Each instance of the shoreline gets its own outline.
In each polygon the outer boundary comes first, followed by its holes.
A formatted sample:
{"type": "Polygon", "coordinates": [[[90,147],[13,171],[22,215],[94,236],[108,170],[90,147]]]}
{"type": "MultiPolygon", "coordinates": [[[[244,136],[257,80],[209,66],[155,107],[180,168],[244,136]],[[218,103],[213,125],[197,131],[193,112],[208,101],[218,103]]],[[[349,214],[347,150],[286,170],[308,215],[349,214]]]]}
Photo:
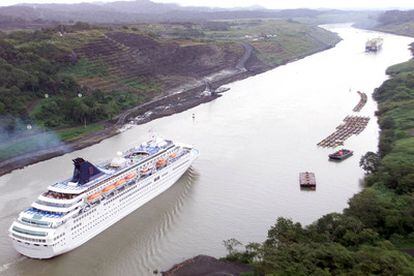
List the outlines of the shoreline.
{"type": "Polygon", "coordinates": [[[160,98],[156,98],[146,103],[137,106],[125,111],[118,115],[111,121],[106,121],[112,125],[103,130],[92,133],[74,141],[50,148],[28,153],[5,160],[0,162],[0,177],[9,173],[15,170],[23,168],[27,166],[91,146],[116,135],[120,134],[119,129],[133,118],[146,113],[151,112],[149,115],[133,123],[136,125],[144,124],[156,119],[180,113],[204,103],[206,103],[221,97],[221,94],[202,95],[205,88],[204,81],[210,77],[209,83],[214,90],[220,86],[251,77],[312,55],[335,47],[342,39],[338,39],[333,45],[329,45],[298,56],[290,60],[276,66],[259,67],[256,60],[251,69],[247,68],[246,64],[254,55],[253,50],[249,44],[243,43],[245,52],[240,59],[240,64],[232,70],[224,70],[217,72],[198,81],[203,83],[194,84],[180,92],[168,94],[160,98]],[[169,107],[162,110],[158,107],[169,107]]]}
{"type": "Polygon", "coordinates": [[[242,273],[252,273],[254,270],[254,268],[246,264],[238,263],[217,259],[211,256],[205,255],[199,255],[184,261],[175,265],[167,271],[162,271],[160,275],[167,276],[174,276],[197,275],[239,275],[242,273]]]}

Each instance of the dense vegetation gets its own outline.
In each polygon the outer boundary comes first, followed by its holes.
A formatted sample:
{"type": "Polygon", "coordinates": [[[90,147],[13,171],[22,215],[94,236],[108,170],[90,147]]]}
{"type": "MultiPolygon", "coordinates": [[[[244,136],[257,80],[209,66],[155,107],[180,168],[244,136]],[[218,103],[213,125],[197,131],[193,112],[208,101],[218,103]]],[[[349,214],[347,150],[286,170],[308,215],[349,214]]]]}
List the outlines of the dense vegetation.
{"type": "Polygon", "coordinates": [[[390,67],[388,72],[392,77],[374,92],[374,96],[379,105],[378,116],[381,129],[379,153],[367,153],[361,160],[361,166],[369,173],[365,182],[367,187],[349,201],[349,207],[344,210],[343,214],[334,213],[326,215],[307,227],[280,217],[274,226],[269,229],[267,239],[262,243],[253,243],[246,246],[243,251],[239,249],[240,243],[232,239],[224,243],[229,252],[227,259],[252,264],[258,274],[275,275],[336,275],[340,274],[365,275],[373,274],[392,275],[414,275],[414,259],[400,250],[414,247],[414,71],[413,60],[405,63],[390,67]]]}
{"type": "Polygon", "coordinates": [[[67,141],[75,139],[92,132],[103,128],[95,123],[110,119],[125,109],[132,107],[138,103],[138,96],[125,90],[115,90],[108,94],[81,84],[75,75],[71,74],[70,69],[78,66],[80,62],[78,55],[73,51],[81,43],[86,43],[76,34],[90,31],[90,26],[83,23],[79,23],[69,26],[33,31],[18,31],[0,35],[0,161],[20,154],[60,144],[60,140],[67,141]],[[70,43],[60,35],[63,30],[67,36],[75,36],[76,43],[70,43]],[[58,130],[56,133],[45,133],[50,129],[58,130]]]}
{"type": "Polygon", "coordinates": [[[0,116],[2,116],[2,125],[11,132],[17,125],[14,120],[22,120],[26,122],[34,122],[46,127],[58,127],[73,126],[86,122],[93,122],[107,119],[116,114],[121,110],[134,104],[134,97],[122,92],[115,95],[105,95],[98,90],[92,91],[80,86],[75,79],[68,74],[61,73],[67,68],[77,63],[77,57],[71,50],[54,42],[55,30],[51,29],[46,31],[24,32],[14,32],[8,35],[4,35],[0,40],[0,116]]]}

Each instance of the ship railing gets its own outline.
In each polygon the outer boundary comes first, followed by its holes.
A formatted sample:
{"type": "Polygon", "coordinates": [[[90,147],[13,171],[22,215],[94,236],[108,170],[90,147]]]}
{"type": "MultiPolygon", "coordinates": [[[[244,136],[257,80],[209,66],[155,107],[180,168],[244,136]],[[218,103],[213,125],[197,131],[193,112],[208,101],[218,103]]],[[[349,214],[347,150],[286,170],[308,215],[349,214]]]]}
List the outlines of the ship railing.
{"type": "Polygon", "coordinates": [[[9,236],[14,239],[20,242],[30,242],[36,244],[41,244],[46,246],[46,245],[49,241],[49,239],[37,239],[31,238],[16,234],[17,233],[10,233],[9,236]]]}
{"type": "Polygon", "coordinates": [[[37,231],[26,229],[21,228],[17,226],[13,226],[12,229],[12,231],[14,231],[18,233],[30,236],[43,237],[47,237],[48,233],[48,232],[37,231]]]}
{"type": "Polygon", "coordinates": [[[38,199],[34,202],[41,205],[49,206],[49,207],[66,208],[70,207],[76,204],[77,203],[76,201],[73,203],[61,203],[49,202],[38,199]]]}
{"type": "Polygon", "coordinates": [[[15,219],[15,221],[20,223],[24,225],[35,227],[43,228],[47,229],[54,228],[56,228],[51,225],[53,224],[39,224],[34,222],[30,222],[23,220],[15,219]]]}
{"type": "Polygon", "coordinates": [[[40,210],[32,207],[25,210],[26,215],[27,214],[34,215],[38,215],[50,218],[60,218],[64,216],[65,215],[64,213],[56,212],[52,212],[40,210]]]}
{"type": "Polygon", "coordinates": [[[189,153],[190,152],[186,150],[184,151],[184,150],[182,151],[173,158],[169,158],[168,161],[171,163],[173,163],[185,155],[189,153]]]}

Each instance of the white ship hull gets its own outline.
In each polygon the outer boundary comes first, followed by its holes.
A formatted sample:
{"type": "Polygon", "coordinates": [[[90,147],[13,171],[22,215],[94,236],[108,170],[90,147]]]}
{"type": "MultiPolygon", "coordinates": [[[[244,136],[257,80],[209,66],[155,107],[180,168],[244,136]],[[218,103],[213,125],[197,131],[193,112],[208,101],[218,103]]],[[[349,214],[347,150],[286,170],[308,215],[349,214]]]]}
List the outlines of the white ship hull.
{"type": "Polygon", "coordinates": [[[120,192],[114,196],[104,200],[97,206],[86,211],[82,214],[70,220],[60,227],[64,229],[57,230],[62,232],[63,238],[56,244],[52,246],[38,245],[30,243],[26,243],[13,239],[13,244],[16,250],[22,254],[29,257],[39,259],[47,259],[67,252],[83,244],[97,235],[126,216],[171,187],[186,171],[191,165],[198,154],[197,150],[192,150],[191,152],[176,162],[162,169],[120,192]]]}

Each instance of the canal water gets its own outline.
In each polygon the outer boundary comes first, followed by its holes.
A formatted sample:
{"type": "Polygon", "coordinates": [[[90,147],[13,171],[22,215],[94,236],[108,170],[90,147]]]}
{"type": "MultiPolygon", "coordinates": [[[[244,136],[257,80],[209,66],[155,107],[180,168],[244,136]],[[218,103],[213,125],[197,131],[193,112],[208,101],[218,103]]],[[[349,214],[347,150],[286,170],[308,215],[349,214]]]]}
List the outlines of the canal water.
{"type": "Polygon", "coordinates": [[[408,60],[410,38],[355,29],[347,25],[331,25],[326,28],[339,33],[343,40],[335,48],[316,54],[256,76],[227,85],[232,89],[220,98],[182,113],[156,120],[144,125],[138,126],[96,145],[15,171],[0,178],[0,275],[151,275],[154,270],[164,270],[185,259],[201,253],[218,257],[226,254],[222,241],[233,237],[243,242],[264,240],[268,229],[280,215],[308,225],[324,214],[341,211],[353,195],[361,190],[362,171],[357,164],[364,152],[377,150],[378,128],[374,114],[376,106],[370,95],[366,105],[359,114],[372,117],[363,133],[347,140],[345,146],[355,151],[354,156],[341,163],[328,162],[327,156],[333,150],[316,147],[317,143],[332,132],[352,110],[359,100],[358,90],[371,94],[386,78],[385,69],[390,65],[408,60]],[[52,182],[70,176],[72,169],[71,159],[80,156],[95,162],[110,158],[115,154],[147,139],[151,130],[164,137],[195,145],[202,153],[192,167],[173,187],[79,248],[61,256],[43,261],[29,259],[15,252],[7,235],[8,227],[21,210],[25,208],[52,182]],[[317,191],[309,192],[299,190],[298,175],[302,171],[316,172],[317,191]],[[366,39],[381,35],[384,39],[383,50],[375,55],[363,52],[366,39]]]}

